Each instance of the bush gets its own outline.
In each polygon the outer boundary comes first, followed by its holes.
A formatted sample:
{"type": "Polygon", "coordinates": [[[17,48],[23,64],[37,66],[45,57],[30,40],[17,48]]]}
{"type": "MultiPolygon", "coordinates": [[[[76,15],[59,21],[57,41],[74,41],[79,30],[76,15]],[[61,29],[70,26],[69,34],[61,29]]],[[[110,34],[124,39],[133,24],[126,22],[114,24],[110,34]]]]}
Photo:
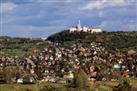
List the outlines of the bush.
{"type": "Polygon", "coordinates": [[[86,90],[90,89],[90,83],[89,83],[87,74],[85,73],[83,69],[79,69],[78,72],[77,71],[74,75],[74,80],[72,84],[72,86],[80,90],[82,90],[82,89],[86,90]]]}
{"type": "Polygon", "coordinates": [[[61,89],[54,87],[50,85],[46,85],[41,89],[39,90],[42,91],[63,91],[61,89]]]}
{"type": "Polygon", "coordinates": [[[131,91],[132,87],[130,84],[130,81],[128,79],[124,78],[125,79],[122,79],[118,86],[114,87],[113,90],[114,91],[131,91]]]}

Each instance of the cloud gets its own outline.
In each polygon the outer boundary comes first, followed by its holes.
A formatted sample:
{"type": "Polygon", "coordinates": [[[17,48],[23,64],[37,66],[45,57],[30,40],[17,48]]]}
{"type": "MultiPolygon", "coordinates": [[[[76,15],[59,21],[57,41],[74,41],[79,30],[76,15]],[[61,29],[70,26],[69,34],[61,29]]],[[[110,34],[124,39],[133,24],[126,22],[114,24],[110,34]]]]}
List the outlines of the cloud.
{"type": "Polygon", "coordinates": [[[49,35],[62,30],[67,29],[72,26],[76,26],[77,20],[79,20],[80,18],[82,25],[92,26],[91,25],[100,27],[104,30],[108,30],[109,31],[113,30],[132,29],[136,28],[137,21],[135,21],[136,19],[136,12],[137,8],[136,7],[136,3],[132,0],[132,3],[127,0],[108,0],[91,0],[93,1],[87,0],[55,0],[51,2],[51,0],[3,0],[2,5],[5,4],[9,3],[11,4],[6,6],[11,6],[14,8],[9,9],[5,12],[1,12],[2,14],[2,20],[1,24],[3,33],[1,35],[3,34],[13,36],[40,37],[45,37],[49,36],[49,35]],[[128,22],[131,21],[133,22],[128,22]]]}
{"type": "Polygon", "coordinates": [[[16,7],[17,9],[17,5],[11,2],[7,2],[9,3],[1,3],[0,5],[0,9],[1,7],[0,13],[7,13],[12,12],[16,7]]]}
{"type": "Polygon", "coordinates": [[[85,6],[79,9],[82,9],[80,10],[93,9],[99,9],[103,7],[101,7],[102,3],[102,2],[97,1],[93,2],[94,1],[91,2],[85,6]]]}
{"type": "Polygon", "coordinates": [[[99,0],[95,0],[97,1],[92,1],[86,5],[79,9],[82,10],[90,10],[97,9],[98,10],[106,8],[115,7],[122,7],[130,4],[136,2],[133,0],[129,1],[125,0],[108,0],[110,1],[106,0],[100,0],[102,1],[99,0]]]}
{"type": "Polygon", "coordinates": [[[91,11],[93,15],[97,15],[95,16],[96,20],[100,20],[100,22],[99,27],[100,27],[104,30],[110,31],[125,30],[136,30],[137,32],[137,17],[136,19],[137,13],[137,6],[136,8],[137,2],[134,0],[129,0],[131,1],[125,0],[105,0],[99,1],[100,0],[96,1],[92,1],[89,3],[85,5],[81,8],[78,8],[84,12],[89,12],[89,17],[91,11]],[[128,21],[133,21],[134,19],[134,22],[130,22],[128,21]]]}
{"type": "Polygon", "coordinates": [[[127,31],[137,31],[137,27],[136,20],[122,20],[124,21],[116,20],[104,20],[104,22],[103,20],[99,26],[100,27],[103,29],[107,30],[108,32],[108,30],[111,31],[124,31],[122,30],[127,31]]]}
{"type": "Polygon", "coordinates": [[[51,27],[47,26],[43,26],[39,27],[32,26],[26,25],[28,26],[24,25],[9,25],[7,26],[3,26],[2,36],[3,35],[11,36],[20,37],[48,37],[50,35],[63,30],[63,29],[67,27],[64,26],[49,26],[51,27]]]}

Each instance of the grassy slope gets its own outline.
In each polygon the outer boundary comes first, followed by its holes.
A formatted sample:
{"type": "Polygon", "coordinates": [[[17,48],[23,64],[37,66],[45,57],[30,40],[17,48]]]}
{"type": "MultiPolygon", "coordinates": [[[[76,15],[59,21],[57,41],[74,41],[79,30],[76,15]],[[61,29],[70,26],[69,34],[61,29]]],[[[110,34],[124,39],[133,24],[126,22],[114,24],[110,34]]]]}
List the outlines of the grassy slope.
{"type": "MultiPolygon", "coordinates": [[[[137,51],[137,32],[115,32],[101,33],[97,34],[83,33],[69,33],[66,31],[62,31],[64,32],[57,33],[48,37],[48,41],[49,40],[57,42],[62,42],[62,45],[66,47],[70,47],[70,45],[71,45],[77,41],[81,41],[83,45],[89,46],[88,45],[92,42],[99,42],[108,49],[114,50],[117,49],[122,49],[126,50],[129,49],[133,49],[137,51]]],[[[38,48],[40,48],[41,49],[50,45],[47,41],[39,40],[33,40],[22,38],[18,38],[4,37],[0,37],[0,55],[15,55],[22,56],[26,55],[31,54],[33,49],[38,48]]]]}
{"type": "MultiPolygon", "coordinates": [[[[42,83],[40,84],[30,84],[26,85],[16,84],[1,84],[0,87],[0,91],[39,91],[39,89],[43,87],[45,85],[53,85],[51,86],[63,89],[67,89],[66,88],[65,84],[53,83],[42,83]]],[[[98,82],[93,83],[95,82],[91,82],[91,87],[93,91],[95,90],[100,91],[112,91],[112,89],[113,87],[118,85],[118,82],[114,82],[110,81],[104,82],[96,81],[98,82]]],[[[137,91],[137,79],[131,79],[131,81],[132,85],[135,90],[136,91],[137,91]]]]}
{"type": "Polygon", "coordinates": [[[93,34],[80,32],[68,33],[68,31],[63,31],[59,33],[57,33],[48,37],[47,39],[54,42],[64,42],[68,41],[66,42],[76,41],[80,40],[83,44],[88,44],[92,42],[99,42],[103,44],[103,46],[104,46],[109,49],[113,50],[118,49],[135,49],[137,52],[137,32],[133,31],[135,32],[109,32],[103,33],[93,34]]]}
{"type": "Polygon", "coordinates": [[[1,85],[0,86],[0,91],[38,91],[37,84],[27,85],[13,84],[3,84],[1,85]]]}
{"type": "Polygon", "coordinates": [[[4,37],[0,37],[0,56],[3,55],[7,55],[14,56],[16,55],[21,57],[25,56],[29,54],[32,54],[33,50],[33,49],[38,48],[42,49],[46,46],[48,46],[48,45],[47,41],[39,40],[32,40],[25,38],[27,39],[23,38],[18,38],[4,37]]]}
{"type": "Polygon", "coordinates": [[[18,84],[1,84],[0,87],[0,91],[38,91],[45,85],[52,85],[53,87],[62,88],[62,89],[66,87],[65,86],[64,84],[50,83],[43,83],[45,84],[41,83],[43,84],[24,84],[26,85],[18,84]]]}

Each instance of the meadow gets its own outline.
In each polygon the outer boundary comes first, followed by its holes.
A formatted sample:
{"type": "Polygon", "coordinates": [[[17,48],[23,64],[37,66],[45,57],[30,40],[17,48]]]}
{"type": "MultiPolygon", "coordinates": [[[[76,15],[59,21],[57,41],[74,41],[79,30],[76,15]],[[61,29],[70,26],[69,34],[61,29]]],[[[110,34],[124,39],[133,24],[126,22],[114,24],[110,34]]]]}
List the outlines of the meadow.
{"type": "MultiPolygon", "coordinates": [[[[73,88],[67,86],[67,84],[61,83],[51,83],[47,82],[49,83],[44,83],[28,84],[0,84],[0,91],[45,91],[47,90],[43,90],[41,89],[45,86],[52,86],[56,88],[57,88],[61,89],[58,91],[74,91],[73,88]]],[[[95,82],[91,81],[91,91],[113,91],[113,87],[117,86],[119,83],[119,81],[103,81],[105,82],[101,81],[97,81],[95,82]]],[[[137,79],[131,78],[130,77],[130,81],[133,89],[131,90],[133,91],[137,91],[137,79]]]]}

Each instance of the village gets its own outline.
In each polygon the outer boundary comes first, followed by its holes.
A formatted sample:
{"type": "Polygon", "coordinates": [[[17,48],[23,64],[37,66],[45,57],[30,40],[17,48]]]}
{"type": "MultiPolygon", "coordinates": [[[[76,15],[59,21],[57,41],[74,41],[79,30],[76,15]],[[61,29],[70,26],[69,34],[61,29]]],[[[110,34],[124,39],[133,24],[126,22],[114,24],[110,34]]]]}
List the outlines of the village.
{"type": "Polygon", "coordinates": [[[116,81],[123,77],[130,78],[128,77],[136,78],[137,76],[137,55],[136,51],[132,50],[126,51],[125,52],[117,50],[118,51],[112,52],[108,51],[105,47],[103,47],[101,43],[92,42],[89,47],[85,47],[82,43],[78,42],[72,45],[68,48],[63,47],[60,43],[56,43],[50,42],[50,47],[46,47],[42,50],[38,49],[33,50],[33,55],[31,55],[21,58],[17,56],[4,56],[0,57],[0,65],[3,69],[9,66],[18,66],[18,70],[17,68],[12,74],[10,78],[14,77],[14,80],[6,81],[2,78],[2,73],[1,76],[1,82],[16,83],[36,83],[37,80],[40,83],[46,82],[61,83],[70,83],[72,82],[74,78],[74,74],[77,70],[82,69],[85,71],[88,76],[88,79],[92,81],[116,81]],[[22,75],[24,71],[25,75],[22,75]],[[29,80],[25,80],[26,77],[29,80]]]}

